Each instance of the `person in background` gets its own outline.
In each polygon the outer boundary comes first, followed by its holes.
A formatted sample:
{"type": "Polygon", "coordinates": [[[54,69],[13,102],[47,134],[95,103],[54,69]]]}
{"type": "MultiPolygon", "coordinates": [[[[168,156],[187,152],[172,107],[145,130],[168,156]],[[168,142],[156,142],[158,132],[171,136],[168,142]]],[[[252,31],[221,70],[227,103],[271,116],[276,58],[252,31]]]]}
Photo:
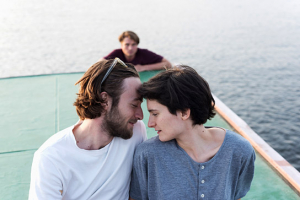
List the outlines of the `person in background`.
{"type": "Polygon", "coordinates": [[[125,62],[132,63],[135,67],[138,72],[144,71],[155,70],[160,70],[166,68],[170,68],[171,66],[170,62],[166,59],[165,58],[146,49],[144,49],[138,48],[139,41],[139,37],[134,32],[130,31],[125,31],[119,36],[119,40],[121,44],[121,49],[117,49],[113,50],[110,54],[99,60],[108,59],[113,59],[117,57],[124,61],[125,62]]]}
{"type": "Polygon", "coordinates": [[[249,190],[254,174],[255,151],[248,141],[236,133],[232,131],[217,127],[206,128],[203,124],[215,115],[214,110],[215,101],[212,95],[208,84],[194,69],[188,66],[181,65],[160,73],[143,84],[138,93],[147,100],[147,107],[150,114],[148,124],[148,126],[155,129],[158,135],[140,144],[136,149],[134,159],[130,193],[130,197],[137,200],[144,199],[154,200],[159,199],[187,199],[234,200],[239,199],[245,196],[249,190]]]}
{"type": "Polygon", "coordinates": [[[138,73],[132,65],[123,63],[120,59],[111,60],[98,62],[91,66],[83,76],[76,84],[80,84],[79,92],[74,105],[80,118],[80,122],[55,134],[51,137],[35,152],[32,165],[29,199],[41,199],[45,200],[52,199],[113,199],[128,200],[129,196],[130,177],[132,169],[133,154],[137,145],[146,139],[146,131],[144,123],[142,122],[143,114],[141,107],[142,97],[136,92],[141,83],[138,73]]]}

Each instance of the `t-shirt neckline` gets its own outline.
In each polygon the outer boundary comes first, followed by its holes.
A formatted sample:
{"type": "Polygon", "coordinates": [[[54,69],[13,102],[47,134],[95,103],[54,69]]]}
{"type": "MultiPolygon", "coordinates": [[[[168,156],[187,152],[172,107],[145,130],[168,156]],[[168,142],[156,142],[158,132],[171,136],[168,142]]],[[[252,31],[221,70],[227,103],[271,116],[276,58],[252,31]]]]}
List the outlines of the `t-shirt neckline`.
{"type": "Polygon", "coordinates": [[[223,141],[221,146],[215,155],[209,160],[205,162],[199,163],[201,162],[197,162],[191,158],[183,148],[179,146],[176,140],[174,140],[176,145],[190,160],[194,163],[198,165],[202,165],[211,163],[214,160],[219,156],[220,153],[221,155],[222,150],[226,144],[227,142],[228,134],[228,130],[223,129],[227,132],[225,132],[225,137],[223,141]]]}

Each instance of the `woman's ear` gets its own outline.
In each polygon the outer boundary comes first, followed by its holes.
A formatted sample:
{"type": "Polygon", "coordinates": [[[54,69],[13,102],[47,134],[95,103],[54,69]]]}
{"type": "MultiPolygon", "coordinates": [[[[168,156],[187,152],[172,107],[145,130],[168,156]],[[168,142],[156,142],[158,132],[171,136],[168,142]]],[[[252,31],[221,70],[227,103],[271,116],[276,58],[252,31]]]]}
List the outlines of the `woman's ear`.
{"type": "Polygon", "coordinates": [[[187,120],[190,116],[190,109],[188,109],[190,108],[186,109],[183,111],[181,111],[181,116],[182,120],[187,120]]]}

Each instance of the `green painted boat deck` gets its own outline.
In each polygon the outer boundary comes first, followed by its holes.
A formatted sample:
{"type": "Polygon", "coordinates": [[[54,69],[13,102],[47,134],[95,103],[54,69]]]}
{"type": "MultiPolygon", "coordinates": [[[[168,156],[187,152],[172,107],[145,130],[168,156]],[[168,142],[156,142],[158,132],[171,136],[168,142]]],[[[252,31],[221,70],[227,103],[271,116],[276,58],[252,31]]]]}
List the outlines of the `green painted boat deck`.
{"type": "MultiPolygon", "coordinates": [[[[59,131],[76,123],[78,119],[73,103],[75,100],[78,90],[78,86],[74,86],[75,82],[81,77],[83,73],[74,73],[70,74],[65,74],[47,75],[23,77],[0,79],[0,125],[1,129],[0,138],[0,199],[5,200],[9,200],[28,199],[28,195],[30,180],[30,173],[33,154],[41,145],[45,141],[52,135],[59,131]]],[[[255,163],[255,175],[250,191],[244,199],[258,199],[275,199],[286,200],[300,199],[298,195],[277,175],[261,157],[257,153],[257,159],[255,163]]],[[[218,115],[205,125],[223,127],[229,129],[233,129],[218,115]]],[[[143,82],[158,72],[140,72],[143,82]]],[[[146,107],[146,102],[144,101],[142,106],[144,111],[144,121],[147,126],[149,114],[146,107]]],[[[155,136],[155,130],[147,128],[148,138],[155,136]]]]}

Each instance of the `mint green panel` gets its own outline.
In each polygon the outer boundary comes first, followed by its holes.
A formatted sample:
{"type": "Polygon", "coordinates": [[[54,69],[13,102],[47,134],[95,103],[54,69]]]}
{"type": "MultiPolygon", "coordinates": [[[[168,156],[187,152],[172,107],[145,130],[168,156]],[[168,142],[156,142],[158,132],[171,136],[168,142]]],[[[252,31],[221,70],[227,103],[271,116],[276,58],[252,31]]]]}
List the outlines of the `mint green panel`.
{"type": "Polygon", "coordinates": [[[0,124],[1,129],[0,138],[1,136],[0,145],[0,153],[6,152],[17,151],[27,149],[35,149],[39,147],[41,143],[55,132],[55,123],[56,93],[55,89],[57,76],[40,76],[36,77],[16,78],[0,80],[0,119],[1,117],[0,124]]]}
{"type": "Polygon", "coordinates": [[[25,151],[17,152],[10,153],[0,154],[0,197],[1,200],[21,200],[28,199],[28,194],[30,182],[30,173],[32,160],[34,152],[33,150],[29,151],[25,151]]]}
{"type": "Polygon", "coordinates": [[[74,103],[77,96],[76,93],[78,93],[79,87],[77,84],[75,87],[75,83],[81,78],[83,74],[81,73],[79,74],[72,74],[71,78],[70,75],[61,75],[58,80],[57,88],[58,94],[58,99],[57,104],[58,114],[57,119],[58,117],[58,127],[57,125],[58,130],[62,130],[74,124],[78,121],[79,117],[77,116],[75,106],[73,106],[73,102],[74,103]]]}
{"type": "MultiPolygon", "coordinates": [[[[10,200],[27,199],[30,181],[30,171],[33,154],[38,147],[53,134],[77,122],[78,118],[73,102],[74,102],[78,91],[78,86],[73,86],[84,73],[74,73],[72,74],[63,74],[0,79],[0,124],[1,128],[0,137],[0,198],[4,200],[10,200]]],[[[250,191],[244,199],[300,199],[265,162],[259,155],[257,155],[255,175],[253,183],[250,191]]],[[[218,114],[204,125],[213,126],[217,126],[232,129],[218,114]]],[[[157,73],[157,71],[139,73],[143,82],[157,73]]],[[[144,122],[147,126],[149,115],[145,100],[142,105],[144,112],[144,122]]],[[[149,138],[156,135],[154,129],[147,128],[149,138]]]]}

